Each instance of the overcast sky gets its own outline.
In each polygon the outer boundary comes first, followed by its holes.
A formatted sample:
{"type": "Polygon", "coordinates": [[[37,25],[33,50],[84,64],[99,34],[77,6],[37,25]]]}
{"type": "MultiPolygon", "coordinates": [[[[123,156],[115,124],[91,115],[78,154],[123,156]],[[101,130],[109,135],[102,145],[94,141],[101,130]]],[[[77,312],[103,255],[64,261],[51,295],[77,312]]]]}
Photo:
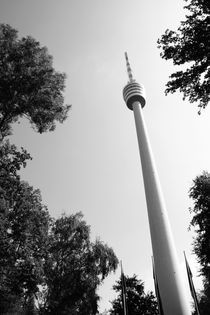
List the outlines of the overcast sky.
{"type": "MultiPolygon", "coordinates": [[[[35,133],[25,121],[14,127],[14,134],[11,138],[12,142],[27,149],[34,158],[22,172],[22,177],[35,187],[41,189],[43,201],[48,207],[51,215],[57,217],[63,213],[69,214],[82,211],[87,222],[91,226],[92,238],[98,237],[113,248],[119,259],[123,261],[124,270],[127,275],[137,274],[145,283],[147,289],[153,289],[151,258],[152,254],[143,183],[133,113],[127,109],[122,96],[122,88],[128,82],[123,52],[127,51],[135,79],[146,87],[147,103],[143,110],[169,215],[179,259],[182,266],[184,262],[183,250],[185,250],[195,273],[192,252],[192,233],[187,231],[190,221],[188,192],[194,178],[204,170],[210,170],[210,153],[208,139],[210,128],[209,120],[210,109],[208,108],[199,116],[195,105],[182,100],[182,95],[178,94],[164,96],[164,90],[169,74],[175,70],[171,62],[162,60],[157,45],[157,40],[167,28],[175,30],[184,17],[183,0],[140,0],[23,0],[0,0],[0,22],[8,23],[19,31],[20,36],[31,35],[49,49],[54,58],[54,66],[56,70],[65,72],[67,76],[65,95],[65,102],[72,105],[68,120],[62,125],[58,125],[55,132],[41,135],[35,133]]],[[[108,278],[98,293],[102,296],[100,310],[111,307],[108,301],[113,297],[112,286],[121,273],[119,269],[115,275],[108,278]]]]}

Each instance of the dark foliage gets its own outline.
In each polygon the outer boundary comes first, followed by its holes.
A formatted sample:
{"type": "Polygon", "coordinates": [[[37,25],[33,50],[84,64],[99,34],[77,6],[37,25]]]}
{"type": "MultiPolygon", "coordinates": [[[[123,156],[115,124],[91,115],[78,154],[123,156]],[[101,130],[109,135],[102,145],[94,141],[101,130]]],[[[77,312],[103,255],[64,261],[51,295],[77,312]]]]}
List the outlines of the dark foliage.
{"type": "Polygon", "coordinates": [[[98,240],[95,242],[90,242],[90,228],[83,219],[82,213],[78,213],[70,216],[64,216],[54,222],[52,226],[48,254],[49,259],[46,261],[45,272],[47,288],[45,294],[44,313],[51,314],[76,314],[87,315],[96,314],[98,307],[97,303],[99,299],[96,290],[108,274],[116,269],[118,261],[112,249],[98,240]]]}
{"type": "Polygon", "coordinates": [[[182,21],[178,31],[166,30],[165,34],[158,40],[158,47],[162,49],[161,57],[167,60],[173,60],[173,65],[185,65],[186,69],[173,73],[170,77],[170,79],[166,86],[167,86],[166,93],[173,93],[178,90],[183,93],[184,99],[188,98],[190,102],[197,102],[199,107],[199,114],[201,109],[206,107],[210,99],[210,67],[209,69],[210,61],[210,4],[209,0],[184,0],[189,3],[184,8],[188,10],[188,15],[186,15],[186,20],[182,21]]]}
{"type": "Polygon", "coordinates": [[[23,149],[19,150],[3,138],[12,132],[12,124],[22,117],[26,117],[37,131],[41,133],[54,130],[56,121],[62,122],[66,119],[69,106],[63,105],[63,95],[65,75],[54,70],[52,66],[52,58],[45,47],[40,47],[39,43],[30,37],[18,39],[17,31],[8,25],[0,24],[0,253],[0,314],[5,315],[69,314],[92,315],[97,314],[99,296],[96,291],[98,287],[109,274],[117,268],[118,261],[112,249],[98,240],[94,242],[90,242],[90,228],[83,219],[81,213],[69,216],[63,216],[56,220],[51,218],[46,207],[42,203],[40,191],[21,180],[19,172],[31,158],[29,153],[23,149]]]}
{"type": "Polygon", "coordinates": [[[14,145],[10,145],[8,141],[0,144],[0,186],[1,190],[0,223],[0,249],[1,253],[0,258],[0,313],[2,314],[6,311],[19,308],[19,314],[25,306],[39,290],[38,286],[43,283],[43,257],[45,253],[49,222],[49,215],[46,207],[42,205],[41,200],[40,192],[34,189],[25,182],[21,182],[18,172],[22,166],[26,166],[26,162],[31,156],[24,150],[18,151],[14,145]]]}
{"type": "Polygon", "coordinates": [[[112,249],[98,240],[94,242],[90,242],[90,229],[80,213],[69,216],[63,216],[56,220],[51,219],[47,209],[42,203],[41,196],[39,190],[35,190],[27,183],[20,180],[19,171],[31,157],[24,149],[18,151],[14,145],[10,145],[9,140],[0,143],[0,273],[0,314],[67,314],[73,314],[89,315],[97,313],[99,297],[96,292],[97,288],[110,273],[116,269],[118,261],[112,249]],[[39,305],[38,310],[35,305],[35,299],[39,305]]]}
{"type": "MultiPolygon", "coordinates": [[[[125,276],[126,286],[126,297],[127,303],[128,315],[153,315],[158,314],[158,308],[156,300],[152,292],[145,293],[144,288],[144,283],[140,280],[138,280],[136,275],[131,277],[125,276]]],[[[112,315],[118,314],[119,315],[124,315],[122,303],[122,285],[121,279],[112,287],[118,294],[117,298],[112,302],[112,308],[110,311],[112,315]]]]}
{"type": "Polygon", "coordinates": [[[41,47],[39,43],[31,37],[18,38],[18,32],[10,26],[6,24],[0,24],[0,134],[2,139],[11,133],[11,125],[21,117],[26,117],[37,131],[41,133],[49,130],[50,131],[55,130],[55,121],[63,122],[66,118],[70,106],[64,104],[63,94],[65,78],[65,74],[61,73],[55,71],[52,65],[52,57],[49,55],[46,47],[41,47]]]}
{"type": "Polygon", "coordinates": [[[191,187],[189,196],[194,200],[194,206],[189,210],[193,216],[190,226],[195,228],[196,235],[194,239],[193,250],[197,257],[197,259],[201,266],[200,272],[203,277],[203,281],[204,289],[200,296],[200,303],[201,315],[205,315],[209,314],[210,304],[210,174],[204,171],[203,174],[199,176],[195,179],[192,187],[191,187]]]}

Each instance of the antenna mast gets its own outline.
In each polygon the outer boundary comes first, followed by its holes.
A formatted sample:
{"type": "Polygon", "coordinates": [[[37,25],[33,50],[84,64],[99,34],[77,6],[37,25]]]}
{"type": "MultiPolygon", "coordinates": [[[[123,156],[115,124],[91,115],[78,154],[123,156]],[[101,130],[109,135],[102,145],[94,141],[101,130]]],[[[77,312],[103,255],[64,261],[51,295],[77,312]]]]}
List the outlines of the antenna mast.
{"type": "Polygon", "coordinates": [[[136,81],[133,79],[133,77],[132,72],[128,58],[127,52],[125,52],[125,56],[126,62],[127,71],[129,79],[130,84],[131,83],[136,81]]]}

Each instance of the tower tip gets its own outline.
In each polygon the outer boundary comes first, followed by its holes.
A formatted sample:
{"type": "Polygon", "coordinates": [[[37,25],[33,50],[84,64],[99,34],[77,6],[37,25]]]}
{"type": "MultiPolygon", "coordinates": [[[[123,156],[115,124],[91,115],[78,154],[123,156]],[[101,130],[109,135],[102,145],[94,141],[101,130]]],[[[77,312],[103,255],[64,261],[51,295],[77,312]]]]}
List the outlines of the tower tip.
{"type": "Polygon", "coordinates": [[[128,55],[126,51],[125,54],[126,64],[128,76],[129,77],[129,81],[130,83],[135,81],[133,78],[132,72],[128,58],[128,55]]]}

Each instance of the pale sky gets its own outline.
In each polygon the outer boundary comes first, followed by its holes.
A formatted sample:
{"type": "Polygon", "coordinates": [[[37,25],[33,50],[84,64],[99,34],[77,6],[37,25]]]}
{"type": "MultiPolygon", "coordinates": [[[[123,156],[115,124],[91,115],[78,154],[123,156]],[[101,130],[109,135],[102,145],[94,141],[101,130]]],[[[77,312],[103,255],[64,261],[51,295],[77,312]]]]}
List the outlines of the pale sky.
{"type": "MultiPolygon", "coordinates": [[[[147,289],[153,289],[151,258],[152,253],[143,183],[133,113],[127,109],[122,96],[122,88],[128,82],[123,52],[127,51],[135,79],[146,87],[147,103],[143,110],[172,228],[180,264],[184,263],[183,250],[185,250],[193,271],[196,271],[192,249],[192,233],[187,231],[190,221],[188,192],[194,178],[204,170],[210,170],[210,151],[207,138],[210,132],[210,108],[205,109],[201,116],[197,115],[196,105],[183,100],[180,94],[164,95],[165,84],[170,73],[175,70],[171,62],[162,60],[156,42],[167,28],[175,30],[184,16],[184,1],[162,0],[56,0],[0,0],[0,22],[9,24],[19,31],[20,36],[30,35],[47,47],[54,58],[54,66],[56,70],[65,72],[67,76],[65,95],[65,102],[72,105],[68,120],[62,125],[57,125],[56,132],[40,135],[34,132],[25,121],[15,127],[11,142],[28,150],[34,158],[22,172],[22,178],[41,190],[44,203],[48,206],[51,215],[57,217],[63,213],[69,214],[82,211],[86,221],[91,227],[93,241],[96,236],[113,248],[119,259],[123,261],[124,271],[127,275],[137,274],[145,283],[147,289]]],[[[100,305],[101,311],[110,307],[109,301],[113,298],[112,286],[121,273],[118,269],[116,274],[109,277],[99,291],[102,298],[100,305]]],[[[199,279],[195,284],[199,287],[199,279]]]]}

